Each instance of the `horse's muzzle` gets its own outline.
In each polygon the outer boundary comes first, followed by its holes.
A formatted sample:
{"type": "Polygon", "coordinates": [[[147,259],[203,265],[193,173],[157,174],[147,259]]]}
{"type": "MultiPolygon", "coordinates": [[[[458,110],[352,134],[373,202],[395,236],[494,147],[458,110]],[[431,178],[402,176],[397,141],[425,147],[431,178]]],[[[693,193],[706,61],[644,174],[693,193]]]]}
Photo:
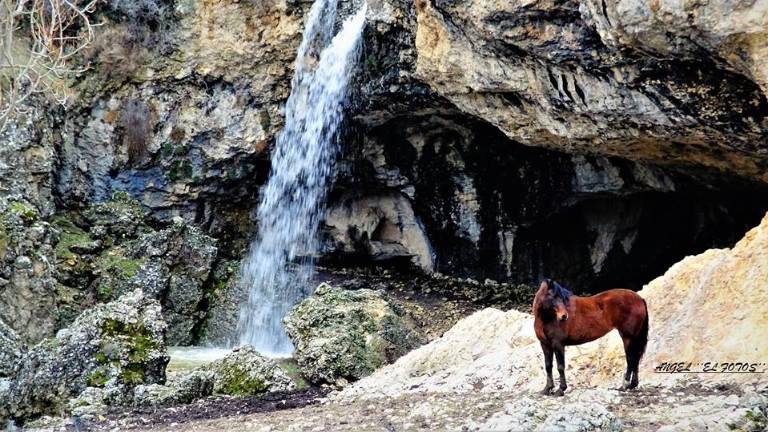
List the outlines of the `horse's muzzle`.
{"type": "Polygon", "coordinates": [[[568,315],[566,314],[562,316],[561,315],[560,320],[562,322],[564,322],[568,320],[568,315]]]}

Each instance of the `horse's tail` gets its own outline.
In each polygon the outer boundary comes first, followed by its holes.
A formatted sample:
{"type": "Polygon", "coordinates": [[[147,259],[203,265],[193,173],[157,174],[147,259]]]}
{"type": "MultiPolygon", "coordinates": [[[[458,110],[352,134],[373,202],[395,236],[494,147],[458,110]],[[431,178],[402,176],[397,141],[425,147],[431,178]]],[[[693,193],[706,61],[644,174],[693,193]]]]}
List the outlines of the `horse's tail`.
{"type": "Polygon", "coordinates": [[[642,298],[645,308],[645,317],[638,338],[637,344],[633,347],[637,356],[638,360],[644,355],[647,344],[648,339],[649,327],[649,316],[648,309],[646,301],[642,298]]]}

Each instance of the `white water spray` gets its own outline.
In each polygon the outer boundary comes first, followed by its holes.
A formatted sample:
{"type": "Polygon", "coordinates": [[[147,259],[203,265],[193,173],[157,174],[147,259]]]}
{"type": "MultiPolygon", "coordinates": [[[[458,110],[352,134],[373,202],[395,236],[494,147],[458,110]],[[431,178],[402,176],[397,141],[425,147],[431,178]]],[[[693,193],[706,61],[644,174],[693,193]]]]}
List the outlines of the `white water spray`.
{"type": "Polygon", "coordinates": [[[248,300],[241,306],[238,332],[241,344],[251,344],[261,352],[276,355],[292,353],[293,347],[283,327],[282,321],[287,312],[300,300],[311,292],[312,257],[317,249],[316,238],[318,225],[322,217],[327,185],[332,174],[333,163],[338,149],[336,135],[343,116],[343,104],[350,75],[356,63],[367,6],[363,5],[357,13],[346,20],[338,34],[331,39],[336,15],[336,0],[316,0],[310,11],[302,41],[297,56],[291,93],[285,106],[285,127],[277,138],[270,176],[262,191],[258,211],[258,233],[241,270],[241,281],[249,290],[248,300]]]}

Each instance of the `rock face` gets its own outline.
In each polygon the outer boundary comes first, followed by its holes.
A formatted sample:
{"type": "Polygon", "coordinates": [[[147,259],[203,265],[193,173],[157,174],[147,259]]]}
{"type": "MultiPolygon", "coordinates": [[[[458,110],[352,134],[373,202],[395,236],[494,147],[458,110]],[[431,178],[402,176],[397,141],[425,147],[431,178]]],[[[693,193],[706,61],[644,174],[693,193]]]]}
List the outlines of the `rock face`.
{"type": "Polygon", "coordinates": [[[434,271],[434,260],[429,242],[422,225],[415,215],[409,200],[398,193],[374,197],[370,196],[359,199],[350,198],[339,202],[327,212],[325,223],[333,245],[326,246],[326,253],[342,255],[342,259],[350,260],[350,255],[362,254],[364,259],[379,261],[406,259],[414,266],[428,273],[434,271]]]}
{"type": "Polygon", "coordinates": [[[147,9],[119,6],[123,2],[113,2],[103,6],[100,15],[109,23],[98,30],[97,43],[85,57],[95,67],[78,85],[78,107],[54,126],[60,137],[60,165],[57,169],[56,191],[70,207],[82,202],[103,200],[117,190],[127,191],[151,211],[154,217],[167,221],[176,216],[210,225],[212,231],[236,239],[253,228],[246,219],[251,207],[238,205],[240,200],[250,203],[269,166],[265,151],[282,122],[281,104],[287,98],[295,51],[301,38],[303,3],[278,0],[244,2],[228,0],[224,2],[195,1],[153,2],[154,7],[147,9]]]}
{"type": "Polygon", "coordinates": [[[3,377],[13,376],[14,374],[17,363],[22,354],[22,345],[17,334],[6,324],[0,319],[0,378],[3,377]]]}
{"type": "Polygon", "coordinates": [[[313,296],[300,303],[285,320],[287,331],[296,348],[295,355],[303,376],[313,383],[332,383],[357,380],[368,375],[376,369],[391,362],[421,343],[421,334],[377,292],[365,289],[350,291],[334,288],[327,284],[321,284],[313,296]]]}
{"type": "Polygon", "coordinates": [[[168,228],[156,230],[143,223],[145,214],[137,202],[124,193],[117,193],[108,201],[90,207],[83,212],[82,228],[65,217],[56,217],[55,223],[62,235],[56,246],[60,291],[73,293],[71,298],[60,300],[67,308],[62,307],[61,325],[66,325],[66,320],[92,305],[94,301],[105,302],[138,288],[161,302],[168,329],[168,344],[183,345],[191,343],[195,337],[196,327],[202,324],[205,314],[199,307],[206,299],[210,273],[218,251],[215,240],[178,218],[168,228]]]}
{"type": "MultiPolygon", "coordinates": [[[[640,383],[670,386],[680,380],[691,380],[684,374],[660,374],[653,371],[664,362],[691,362],[695,369],[705,362],[720,363],[757,363],[757,371],[763,370],[767,347],[763,342],[768,331],[766,290],[762,289],[768,282],[768,214],[761,225],[749,232],[733,249],[708,251],[700,255],[687,258],[675,265],[664,275],[651,282],[639,294],[647,301],[650,317],[649,343],[640,367],[640,383]],[[732,336],[745,334],[753,344],[732,336]]],[[[340,393],[339,398],[391,396],[414,392],[440,392],[461,391],[538,390],[544,384],[543,359],[534,331],[532,316],[512,310],[507,312],[486,308],[461,321],[442,337],[405,355],[394,364],[385,367],[340,393]]],[[[626,365],[621,339],[614,332],[596,341],[567,349],[567,378],[570,387],[612,386],[619,383],[626,365]]],[[[695,379],[708,383],[760,383],[762,374],[703,374],[695,379]]]]}
{"type": "MultiPolygon", "coordinates": [[[[608,15],[636,16],[647,4],[608,1],[603,11],[599,2],[579,1],[560,2],[426,1],[389,0],[372,2],[355,105],[352,110],[360,129],[346,152],[334,208],[342,207],[349,194],[363,201],[394,193],[407,197],[432,247],[436,271],[456,276],[532,283],[544,275],[554,274],[580,290],[593,291],[621,283],[637,289],[687,254],[732,244],[767,211],[764,173],[768,106],[764,92],[747,71],[720,57],[723,48],[740,52],[741,38],[759,38],[763,9],[746,4],[733,7],[749,18],[750,26],[735,30],[718,11],[729,6],[689,6],[704,21],[684,44],[711,47],[682,55],[683,49],[649,52],[640,41],[611,42],[608,32],[621,33],[624,27],[608,15]],[[711,39],[715,27],[732,35],[731,44],[711,39]],[[715,235],[710,223],[729,227],[715,235]],[[655,221],[667,221],[661,229],[655,221]]],[[[662,20],[649,12],[646,19],[622,24],[667,29],[669,16],[662,20]]],[[[688,24],[682,24],[667,36],[682,43],[688,24]]],[[[346,219],[365,220],[365,210],[346,219]]],[[[369,248],[363,240],[356,248],[369,248]]],[[[338,238],[333,226],[329,237],[338,238]]]]}
{"type": "Polygon", "coordinates": [[[56,294],[55,267],[55,256],[52,244],[55,238],[55,233],[37,210],[26,201],[5,201],[0,198],[0,319],[6,322],[25,342],[34,343],[52,334],[56,324],[57,305],[55,301],[56,294]]]}
{"type": "Polygon", "coordinates": [[[10,387],[7,406],[2,407],[4,416],[24,418],[44,414],[62,414],[66,409],[68,400],[77,396],[87,387],[102,387],[117,401],[135,385],[157,383],[165,381],[165,367],[169,359],[165,350],[164,337],[166,325],[161,316],[161,309],[159,303],[138,290],[120,297],[117,301],[96,307],[84,313],[68,328],[60,331],[55,338],[47,339],[32,348],[23,357],[10,387]]]}
{"type": "Polygon", "coordinates": [[[768,133],[764,58],[768,9],[753,3],[716,1],[694,7],[627,0],[546,2],[443,1],[421,0],[414,2],[417,26],[415,33],[416,65],[414,75],[463,111],[487,120],[514,140],[527,144],[578,152],[619,156],[629,159],[718,168],[765,181],[765,153],[768,133]]]}

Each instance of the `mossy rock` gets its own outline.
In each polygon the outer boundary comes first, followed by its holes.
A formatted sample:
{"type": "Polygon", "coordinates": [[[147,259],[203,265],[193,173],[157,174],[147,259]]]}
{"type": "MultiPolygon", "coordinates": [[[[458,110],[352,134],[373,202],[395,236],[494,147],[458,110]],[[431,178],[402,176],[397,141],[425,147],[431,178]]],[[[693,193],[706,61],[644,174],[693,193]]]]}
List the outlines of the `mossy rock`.
{"type": "Polygon", "coordinates": [[[116,241],[119,242],[123,239],[136,238],[140,233],[152,231],[144,222],[145,214],[139,202],[125,192],[119,191],[114,193],[110,200],[90,207],[83,214],[86,220],[92,225],[105,227],[105,231],[116,241]]]}
{"type": "Polygon", "coordinates": [[[368,375],[381,366],[391,363],[410,350],[422,344],[424,339],[413,322],[405,317],[400,309],[389,304],[378,291],[366,290],[343,290],[321,283],[313,296],[300,303],[286,319],[286,329],[296,348],[295,355],[304,376],[312,383],[332,383],[357,380],[368,375]]]}
{"type": "Polygon", "coordinates": [[[145,258],[134,259],[126,256],[123,248],[116,246],[105,251],[94,260],[95,273],[100,277],[95,281],[97,298],[101,301],[107,301],[115,298],[124,291],[129,288],[128,283],[139,271],[146,262],[145,258]]]}
{"type": "Polygon", "coordinates": [[[25,203],[18,201],[11,201],[8,206],[8,212],[17,216],[26,222],[33,222],[39,218],[38,211],[31,206],[25,203]]]}
{"type": "Polygon", "coordinates": [[[295,384],[285,371],[274,361],[261,355],[252,346],[244,346],[238,348],[223,358],[213,363],[207,369],[214,371],[214,380],[213,393],[237,396],[249,396],[271,392],[292,390],[296,388],[295,384]]]}

